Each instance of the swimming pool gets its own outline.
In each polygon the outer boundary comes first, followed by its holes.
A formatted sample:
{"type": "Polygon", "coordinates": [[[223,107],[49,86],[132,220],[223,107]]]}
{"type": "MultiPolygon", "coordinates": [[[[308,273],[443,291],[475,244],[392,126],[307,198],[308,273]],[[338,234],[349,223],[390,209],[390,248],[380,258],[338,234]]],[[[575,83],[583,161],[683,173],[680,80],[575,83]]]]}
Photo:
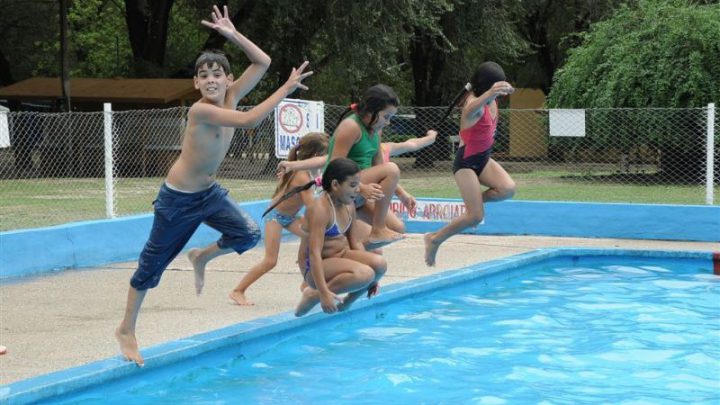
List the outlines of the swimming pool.
{"type": "Polygon", "coordinates": [[[534,252],[446,273],[387,288],[381,296],[339,316],[313,315],[297,320],[286,314],[175,342],[151,350],[146,370],[111,360],[49,376],[10,385],[10,392],[0,392],[0,400],[22,403],[61,394],[90,382],[99,384],[69,397],[54,397],[62,403],[123,403],[194,402],[233,403],[242,397],[244,403],[367,402],[444,402],[507,403],[548,401],[552,403],[673,401],[708,402],[719,399],[720,351],[715,344],[720,336],[718,293],[720,278],[711,274],[713,264],[709,253],[553,249],[534,252]]]}

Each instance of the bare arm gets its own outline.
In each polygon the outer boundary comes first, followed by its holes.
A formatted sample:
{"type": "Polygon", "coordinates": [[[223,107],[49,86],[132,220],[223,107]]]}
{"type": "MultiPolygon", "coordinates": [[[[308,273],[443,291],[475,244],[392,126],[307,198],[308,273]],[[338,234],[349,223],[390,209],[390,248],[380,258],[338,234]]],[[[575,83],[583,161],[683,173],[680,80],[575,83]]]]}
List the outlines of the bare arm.
{"type": "Polygon", "coordinates": [[[396,188],[395,194],[401,202],[409,211],[413,211],[417,204],[415,197],[404,189],[399,183],[396,188]]]}
{"type": "Polygon", "coordinates": [[[230,19],[227,6],[223,6],[224,13],[221,13],[217,6],[213,6],[212,23],[204,20],[201,23],[206,26],[217,31],[220,35],[224,36],[227,40],[240,48],[250,60],[251,64],[243,73],[240,77],[231,84],[227,90],[226,99],[230,107],[235,107],[241,99],[255,87],[269,67],[271,62],[271,58],[251,41],[236,30],[230,19]]]}
{"type": "Polygon", "coordinates": [[[332,154],[330,158],[331,161],[339,157],[346,158],[353,145],[357,142],[361,135],[361,130],[356,122],[351,119],[345,119],[339,125],[334,134],[335,140],[332,154]]]}
{"type": "Polygon", "coordinates": [[[297,171],[306,170],[312,170],[322,168],[328,158],[325,156],[317,156],[315,157],[298,161],[282,161],[278,163],[278,175],[282,175],[285,172],[297,171]]]}
{"type": "Polygon", "coordinates": [[[193,105],[189,111],[188,116],[197,122],[226,127],[253,128],[260,124],[284,98],[291,94],[298,88],[306,90],[309,88],[302,84],[302,80],[311,75],[314,72],[304,72],[309,62],[305,61],[299,68],[294,68],[287,82],[269,97],[265,100],[247,112],[239,111],[232,109],[218,107],[207,103],[198,102],[193,105]]]}
{"type": "Polygon", "coordinates": [[[359,250],[364,251],[366,250],[364,245],[361,241],[356,238],[354,234],[353,229],[357,220],[356,217],[356,210],[353,205],[352,210],[352,219],[351,224],[345,234],[349,245],[350,249],[355,250],[359,250]]]}
{"type": "Polygon", "coordinates": [[[428,130],[425,137],[409,139],[403,142],[397,143],[384,143],[389,146],[390,151],[389,156],[397,156],[404,153],[417,151],[431,145],[436,141],[437,133],[435,130],[428,130]]]}
{"type": "Polygon", "coordinates": [[[462,121],[471,121],[481,118],[483,113],[485,104],[490,104],[498,95],[508,95],[515,91],[514,89],[508,82],[503,81],[494,83],[492,87],[489,90],[477,97],[470,96],[462,111],[462,121]]]}
{"type": "Polygon", "coordinates": [[[306,216],[308,222],[309,238],[308,240],[311,270],[314,281],[318,291],[328,293],[329,289],[325,280],[322,259],[322,250],[324,243],[324,236],[325,230],[330,219],[329,217],[327,204],[320,202],[308,208],[306,216]]]}

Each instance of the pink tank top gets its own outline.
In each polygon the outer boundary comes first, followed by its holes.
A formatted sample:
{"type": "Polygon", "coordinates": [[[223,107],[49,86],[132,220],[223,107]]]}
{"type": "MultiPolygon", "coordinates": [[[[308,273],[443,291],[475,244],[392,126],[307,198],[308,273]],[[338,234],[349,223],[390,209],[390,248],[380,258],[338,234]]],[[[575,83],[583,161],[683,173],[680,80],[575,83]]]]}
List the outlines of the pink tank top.
{"type": "Polygon", "coordinates": [[[465,147],[463,158],[487,151],[494,144],[494,136],[496,129],[499,115],[493,120],[488,105],[485,105],[483,115],[475,124],[468,128],[462,129],[459,134],[465,147]]]}

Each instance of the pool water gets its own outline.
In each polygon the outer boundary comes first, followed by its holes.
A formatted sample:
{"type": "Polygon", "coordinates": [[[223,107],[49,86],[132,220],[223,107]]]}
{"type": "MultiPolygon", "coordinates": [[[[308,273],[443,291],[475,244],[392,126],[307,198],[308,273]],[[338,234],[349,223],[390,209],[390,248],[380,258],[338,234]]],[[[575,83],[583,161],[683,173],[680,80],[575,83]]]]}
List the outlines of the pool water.
{"type": "Polygon", "coordinates": [[[486,404],[543,403],[564,404],[589,403],[719,403],[720,394],[720,277],[712,275],[708,261],[619,257],[587,258],[547,261],[529,266],[500,283],[475,282],[392,303],[374,323],[347,320],[303,329],[255,357],[234,356],[212,364],[174,367],[126,382],[112,383],[62,399],[62,403],[202,403],[397,403],[469,403],[486,404]]]}

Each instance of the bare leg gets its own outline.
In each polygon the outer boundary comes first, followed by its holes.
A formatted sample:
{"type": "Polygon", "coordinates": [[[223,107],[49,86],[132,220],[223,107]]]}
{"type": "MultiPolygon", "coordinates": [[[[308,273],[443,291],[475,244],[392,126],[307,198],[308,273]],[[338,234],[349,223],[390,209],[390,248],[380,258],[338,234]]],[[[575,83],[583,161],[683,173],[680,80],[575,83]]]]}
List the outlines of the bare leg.
{"type": "MultiPolygon", "coordinates": [[[[368,286],[374,279],[374,272],[370,267],[362,263],[352,260],[344,258],[329,258],[323,260],[323,268],[328,288],[334,293],[339,294],[347,292],[360,291],[365,292],[368,286]]],[[[303,291],[302,297],[295,311],[296,316],[302,316],[311,310],[320,301],[319,292],[311,287],[306,287],[303,291]]]]}
{"type": "Polygon", "coordinates": [[[188,253],[188,258],[193,266],[195,283],[196,294],[200,295],[204,286],[204,282],[205,268],[207,263],[214,258],[234,251],[231,249],[222,249],[215,243],[213,243],[202,249],[196,248],[191,249],[188,253]]]}
{"type": "Polygon", "coordinates": [[[386,221],[387,227],[392,230],[401,234],[405,232],[405,224],[396,214],[391,211],[387,213],[386,221]]]}
{"type": "Polygon", "coordinates": [[[474,172],[470,169],[461,169],[455,173],[455,179],[466,207],[466,210],[464,214],[455,218],[446,225],[436,232],[428,233],[424,235],[425,249],[425,261],[428,266],[434,266],[436,254],[439,247],[445,240],[467,228],[473,226],[482,221],[484,214],[483,202],[480,183],[474,172]]]}
{"type": "Polygon", "coordinates": [[[501,201],[507,199],[512,198],[515,193],[516,188],[516,184],[507,172],[503,169],[501,165],[491,158],[488,163],[478,178],[479,182],[489,188],[483,192],[483,201],[490,202],[501,201]]]}
{"type": "MultiPolygon", "coordinates": [[[[372,229],[368,239],[369,244],[387,244],[402,239],[401,234],[387,227],[386,218],[390,207],[391,199],[395,192],[400,175],[400,171],[396,164],[389,162],[366,169],[361,172],[361,181],[364,183],[378,183],[382,187],[384,196],[383,198],[374,202],[374,207],[372,207],[372,229]]],[[[372,247],[374,248],[383,246],[382,245],[372,247]]]]}
{"type": "Polygon", "coordinates": [[[356,291],[350,292],[338,306],[339,311],[344,311],[350,308],[353,302],[362,296],[367,294],[369,299],[377,293],[379,280],[383,277],[387,270],[387,260],[378,254],[364,251],[349,250],[344,257],[364,264],[370,267],[373,271],[374,276],[372,281],[366,288],[356,291]]]}
{"type": "Polygon", "coordinates": [[[139,350],[135,334],[136,323],[140,308],[147,291],[148,290],[140,290],[130,287],[128,293],[126,308],[123,320],[115,332],[115,336],[119,343],[121,352],[125,360],[129,361],[133,361],[140,367],[144,366],[144,360],[139,350]]]}
{"type": "Polygon", "coordinates": [[[279,253],[282,228],[280,224],[275,221],[268,221],[265,225],[265,253],[263,258],[259,263],[252,267],[230,294],[229,297],[239,305],[254,305],[254,303],[248,300],[245,295],[246,289],[261,277],[276,266],[279,253]]]}

